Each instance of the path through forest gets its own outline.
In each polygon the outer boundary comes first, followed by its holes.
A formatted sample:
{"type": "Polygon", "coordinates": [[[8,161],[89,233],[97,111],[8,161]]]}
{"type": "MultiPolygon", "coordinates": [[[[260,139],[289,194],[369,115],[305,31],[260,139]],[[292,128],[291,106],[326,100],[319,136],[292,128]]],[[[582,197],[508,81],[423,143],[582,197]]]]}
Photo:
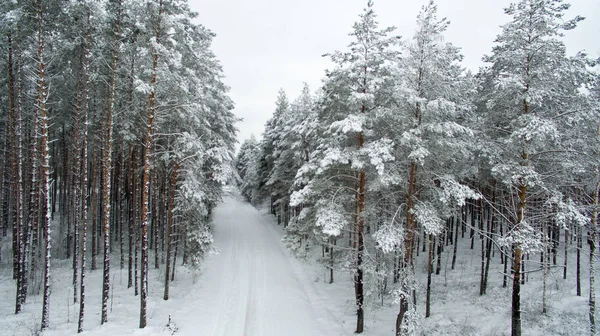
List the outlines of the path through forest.
{"type": "Polygon", "coordinates": [[[201,276],[199,289],[190,294],[189,299],[176,315],[187,316],[178,324],[179,328],[178,334],[209,335],[213,336],[324,335],[342,335],[341,326],[337,325],[325,302],[316,294],[314,286],[302,273],[301,269],[284,250],[279,235],[272,226],[254,207],[240,200],[234,194],[224,197],[224,202],[214,210],[214,247],[219,253],[206,259],[201,276]]]}

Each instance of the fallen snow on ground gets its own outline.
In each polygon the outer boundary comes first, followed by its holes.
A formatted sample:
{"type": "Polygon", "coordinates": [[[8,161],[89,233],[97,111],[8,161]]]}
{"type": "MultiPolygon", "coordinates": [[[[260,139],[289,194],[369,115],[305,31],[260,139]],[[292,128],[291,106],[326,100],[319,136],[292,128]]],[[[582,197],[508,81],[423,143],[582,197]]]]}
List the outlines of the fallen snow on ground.
{"type": "MultiPolygon", "coordinates": [[[[139,329],[139,296],[134,296],[133,288],[127,288],[127,269],[119,270],[119,254],[113,254],[112,288],[109,303],[109,323],[100,326],[100,311],[102,271],[99,257],[99,269],[88,273],[86,277],[86,313],[83,336],[129,335],[144,336],[167,335],[236,336],[337,336],[354,334],[356,320],[351,272],[335,270],[336,283],[327,284],[328,274],[324,267],[314,262],[320,255],[320,247],[314,247],[305,260],[296,259],[283,246],[281,239],[285,231],[264,208],[258,210],[241,200],[235,191],[231,190],[214,212],[214,252],[207,256],[200,270],[192,270],[177,264],[176,280],[171,284],[170,300],[162,301],[164,270],[150,267],[148,325],[145,329],[139,329]],[[173,323],[167,327],[170,315],[173,323]]],[[[493,259],[487,296],[479,296],[480,242],[476,234],[475,248],[470,251],[468,235],[459,240],[459,256],[455,270],[450,270],[451,245],[442,254],[441,274],[432,276],[432,317],[423,320],[424,335],[510,335],[510,288],[502,288],[501,266],[498,253],[493,259]]],[[[523,335],[587,335],[587,298],[588,292],[586,247],[582,256],[582,297],[575,296],[575,250],[570,247],[568,280],[562,280],[562,268],[551,268],[548,280],[549,313],[541,315],[541,272],[528,273],[528,282],[522,287],[523,335]]],[[[15,284],[11,277],[9,261],[9,239],[3,239],[3,260],[0,266],[0,335],[35,335],[40,323],[42,295],[30,295],[21,315],[14,315],[15,284]]],[[[71,261],[53,261],[50,327],[43,336],[76,335],[79,304],[73,304],[71,261]]],[[[382,300],[370,293],[365,310],[365,336],[393,335],[398,306],[388,295],[382,300]]],[[[422,286],[419,290],[418,308],[423,311],[426,273],[426,253],[421,253],[417,260],[416,272],[422,286]]],[[[536,257],[532,255],[526,270],[534,270],[536,257]]]]}
{"type": "MultiPolygon", "coordinates": [[[[237,336],[288,335],[344,335],[341,325],[337,324],[327,307],[328,303],[318,295],[311,280],[304,275],[301,266],[290,259],[281,242],[281,236],[270,227],[271,223],[263,218],[255,208],[233,196],[229,196],[214,210],[214,252],[207,257],[199,273],[178,265],[176,281],[172,283],[170,300],[162,301],[164,275],[161,270],[151,269],[149,285],[148,326],[143,330],[137,329],[139,318],[139,297],[134,297],[132,288],[127,289],[127,270],[115,270],[112,277],[113,287],[110,303],[109,323],[99,326],[102,272],[99,268],[87,275],[86,310],[84,335],[170,335],[175,327],[177,335],[237,336]],[[167,328],[170,314],[174,327],[167,328]]],[[[15,287],[9,268],[5,263],[0,274],[0,330],[8,331],[7,335],[31,335],[39,327],[42,297],[38,295],[29,296],[22,314],[15,316],[13,312],[15,287]]],[[[76,334],[78,305],[72,303],[72,272],[67,261],[55,262],[52,276],[51,317],[50,329],[43,334],[52,336],[76,334]]],[[[113,267],[118,265],[113,257],[113,267]]]]}

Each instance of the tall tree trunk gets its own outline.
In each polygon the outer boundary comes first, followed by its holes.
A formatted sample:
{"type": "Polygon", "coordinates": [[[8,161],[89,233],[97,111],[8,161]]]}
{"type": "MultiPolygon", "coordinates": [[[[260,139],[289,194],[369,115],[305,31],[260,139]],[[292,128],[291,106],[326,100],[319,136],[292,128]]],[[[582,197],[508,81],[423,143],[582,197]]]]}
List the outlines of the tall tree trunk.
{"type": "Polygon", "coordinates": [[[119,205],[118,219],[119,225],[119,233],[120,255],[120,269],[123,270],[125,263],[125,257],[123,235],[123,227],[125,223],[124,218],[126,208],[126,198],[123,192],[127,190],[125,185],[125,181],[126,168],[124,156],[125,147],[121,142],[120,158],[119,156],[120,166],[121,172],[120,172],[117,185],[119,186],[118,188],[117,201],[119,205]]]}
{"type": "Polygon", "coordinates": [[[329,255],[330,258],[329,263],[329,269],[330,273],[329,284],[335,283],[334,282],[334,247],[336,244],[336,239],[334,238],[330,238],[330,242],[329,255]]]}
{"type": "MultiPolygon", "coordinates": [[[[522,251],[520,245],[516,244],[514,251],[513,268],[513,282],[512,305],[512,317],[511,336],[521,336],[521,320],[520,297],[522,251]]],[[[517,222],[515,230],[519,230],[524,218],[526,204],[527,186],[522,183],[519,187],[518,197],[519,195],[519,204],[517,218],[517,222]]],[[[524,160],[527,160],[527,155],[523,153],[524,160]]]]}
{"type": "Polygon", "coordinates": [[[168,210],[167,229],[167,246],[165,270],[165,284],[163,300],[169,300],[169,282],[171,254],[172,236],[173,229],[174,207],[174,200],[175,192],[178,170],[178,164],[174,164],[172,170],[171,174],[169,198],[167,212],[168,210]]]}
{"type": "Polygon", "coordinates": [[[543,221],[542,228],[543,226],[543,237],[542,235],[543,241],[543,252],[541,253],[542,257],[542,269],[543,273],[542,296],[542,314],[547,314],[547,286],[548,264],[549,254],[548,241],[548,237],[547,235],[548,229],[546,220],[542,219],[543,221]]]}
{"type": "MultiPolygon", "coordinates": [[[[150,92],[148,100],[147,119],[147,125],[144,143],[145,148],[143,161],[142,202],[141,224],[142,248],[141,292],[140,309],[140,328],[145,328],[147,321],[146,311],[147,301],[148,250],[147,252],[148,234],[148,207],[150,164],[150,153],[152,149],[152,142],[155,113],[155,101],[156,97],[155,93],[157,80],[157,75],[159,56],[158,50],[152,47],[152,69],[150,87],[150,92]]],[[[159,4],[155,32],[155,40],[157,44],[160,43],[161,30],[160,29],[163,6],[162,0],[159,0],[159,4]]]]}
{"type": "Polygon", "coordinates": [[[15,103],[16,96],[15,91],[16,82],[13,70],[14,63],[13,58],[14,52],[12,34],[10,31],[8,37],[8,65],[9,87],[9,127],[10,153],[11,159],[6,161],[11,163],[11,188],[13,196],[11,202],[13,211],[12,215],[13,227],[13,277],[16,277],[17,281],[15,314],[21,313],[21,306],[24,302],[26,293],[24,291],[27,279],[25,274],[26,264],[25,246],[27,237],[27,231],[25,227],[22,223],[22,193],[21,148],[20,130],[21,122],[20,112],[15,103]]]}
{"type": "MultiPolygon", "coordinates": [[[[595,292],[595,269],[597,238],[597,224],[599,207],[600,179],[600,165],[596,165],[596,183],[593,192],[593,206],[590,224],[590,231],[588,235],[588,243],[590,248],[589,255],[589,284],[590,288],[589,293],[589,313],[590,335],[596,335],[596,327],[595,312],[596,308],[595,301],[596,297],[595,292]]],[[[597,148],[596,153],[596,157],[600,157],[600,148],[597,148]]],[[[600,138],[600,123],[598,129],[598,135],[600,138]]]]}
{"type": "Polygon", "coordinates": [[[568,232],[570,229],[566,225],[564,232],[564,255],[563,274],[563,279],[566,280],[567,278],[568,254],[568,246],[569,238],[568,240],[569,235],[568,232]]]}
{"type": "MultiPolygon", "coordinates": [[[[457,250],[458,240],[459,226],[463,226],[462,221],[460,225],[459,224],[457,217],[453,217],[453,221],[455,222],[454,228],[455,227],[454,241],[453,246],[453,253],[451,265],[451,270],[455,269],[456,260],[457,256],[457,250]]],[[[464,209],[464,205],[462,208],[464,209]]],[[[461,214],[463,210],[462,209],[461,214]]]]}
{"type": "MultiPolygon", "coordinates": [[[[489,236],[487,237],[486,256],[486,262],[483,280],[481,293],[486,295],[488,282],[490,265],[491,260],[492,246],[492,236],[495,232],[495,219],[494,214],[491,207],[489,207],[488,214],[488,218],[489,228],[488,232],[489,236]]],[[[492,199],[492,203],[495,203],[495,191],[494,189],[492,199]]]]}
{"type": "Polygon", "coordinates": [[[429,236],[428,267],[427,281],[426,298],[426,309],[425,316],[426,318],[430,316],[431,294],[431,281],[433,269],[433,263],[434,239],[432,235],[430,234],[429,236]]]}
{"type": "MultiPolygon", "coordinates": [[[[159,269],[159,262],[158,239],[159,226],[158,205],[157,206],[158,199],[158,195],[159,189],[157,168],[158,166],[158,161],[156,155],[154,155],[154,164],[155,168],[153,172],[152,185],[152,238],[152,244],[154,252],[154,263],[155,269],[159,269]]],[[[156,153],[156,144],[154,150],[156,153]]]]}
{"type": "Polygon", "coordinates": [[[98,183],[100,172],[98,171],[99,165],[97,161],[98,152],[99,148],[95,148],[93,152],[92,159],[93,164],[90,170],[90,179],[91,197],[90,201],[91,209],[90,219],[91,231],[92,235],[91,236],[92,249],[91,254],[91,270],[97,270],[97,257],[96,253],[97,249],[97,227],[98,201],[97,203],[98,195],[98,183]]]}
{"type": "Polygon", "coordinates": [[[40,136],[41,160],[41,198],[43,198],[43,202],[41,210],[44,215],[42,225],[44,232],[45,240],[45,264],[44,291],[42,311],[41,330],[45,330],[48,326],[49,322],[50,276],[50,255],[51,243],[50,230],[49,197],[49,172],[48,133],[48,119],[46,102],[48,97],[48,90],[46,80],[46,65],[44,57],[44,43],[42,26],[43,22],[42,4],[42,0],[37,0],[36,4],[38,36],[37,37],[37,61],[38,65],[37,82],[38,91],[36,101],[36,108],[39,115],[40,128],[39,132],[40,136]]]}
{"type": "Polygon", "coordinates": [[[72,133],[73,145],[72,189],[73,199],[73,207],[72,211],[73,219],[72,247],[73,251],[72,265],[73,273],[72,277],[73,295],[73,303],[77,303],[78,298],[79,244],[79,236],[81,216],[80,217],[81,201],[81,172],[82,168],[81,155],[81,143],[83,131],[82,118],[81,119],[82,109],[82,97],[86,94],[82,92],[85,90],[83,82],[81,81],[85,81],[85,57],[84,53],[80,54],[81,78],[78,79],[76,104],[74,113],[75,123],[72,133]]]}
{"type": "Polygon", "coordinates": [[[134,212],[135,204],[135,195],[134,191],[135,171],[134,167],[136,158],[135,159],[136,153],[134,148],[132,147],[130,157],[127,178],[128,188],[127,192],[128,214],[128,279],[128,283],[127,288],[131,288],[133,285],[133,267],[134,245],[134,241],[135,211],[134,212]]]}
{"type": "Polygon", "coordinates": [[[581,296],[581,260],[582,238],[582,229],[580,226],[577,230],[577,239],[576,244],[577,242],[576,257],[576,296],[581,296]]]}
{"type": "Polygon", "coordinates": [[[111,69],[111,79],[109,91],[109,107],[106,122],[106,131],[105,135],[106,139],[102,163],[103,185],[102,193],[103,207],[103,220],[104,248],[103,271],[102,310],[101,323],[102,324],[108,321],[107,314],[108,299],[110,290],[110,219],[111,185],[112,149],[113,118],[115,106],[115,97],[119,51],[120,43],[120,35],[121,1],[116,1],[117,9],[114,30],[113,53],[111,69]]]}
{"type": "Polygon", "coordinates": [[[88,8],[86,23],[86,30],[84,40],[83,86],[83,129],[81,143],[82,143],[81,164],[81,198],[82,202],[80,222],[82,227],[81,238],[81,268],[80,291],[80,301],[78,327],[78,333],[83,332],[83,326],[85,306],[85,273],[86,269],[87,219],[88,170],[87,166],[88,160],[88,126],[89,104],[90,64],[90,55],[91,37],[89,31],[91,28],[90,18],[91,14],[88,8]]]}

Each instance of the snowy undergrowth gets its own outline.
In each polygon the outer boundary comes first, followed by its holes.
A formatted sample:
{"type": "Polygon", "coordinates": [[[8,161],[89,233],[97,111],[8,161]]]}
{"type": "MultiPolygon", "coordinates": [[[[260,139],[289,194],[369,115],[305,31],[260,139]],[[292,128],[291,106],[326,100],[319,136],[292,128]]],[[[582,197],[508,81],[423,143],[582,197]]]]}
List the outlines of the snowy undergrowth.
{"type": "MultiPolygon", "coordinates": [[[[171,283],[169,301],[162,300],[164,287],[164,269],[157,270],[151,265],[149,270],[148,325],[145,329],[139,329],[140,296],[134,296],[134,288],[127,288],[127,268],[119,269],[119,254],[112,254],[111,291],[108,304],[109,310],[108,323],[100,326],[102,275],[101,260],[97,270],[87,271],[86,278],[85,317],[83,335],[121,335],[154,336],[173,335],[178,325],[178,317],[173,317],[169,326],[169,315],[177,312],[183,303],[193,298],[190,294],[201,284],[197,282],[198,272],[181,265],[178,259],[175,281],[171,283]]],[[[14,308],[16,285],[9,265],[7,239],[3,239],[3,258],[0,268],[0,335],[23,336],[39,335],[41,317],[42,295],[29,295],[20,315],[14,315],[14,308]]],[[[50,328],[41,335],[46,336],[54,336],[75,335],[77,330],[77,321],[79,310],[79,303],[73,304],[72,269],[70,260],[53,260],[51,273],[50,328]]],[[[152,261],[154,252],[149,252],[152,261]]]]}
{"type": "MultiPolygon", "coordinates": [[[[503,266],[497,251],[492,259],[486,296],[479,296],[479,288],[481,261],[480,242],[476,237],[474,249],[470,250],[470,241],[467,233],[464,239],[459,239],[456,269],[451,270],[452,245],[447,246],[442,254],[441,270],[439,275],[432,274],[432,316],[423,320],[423,335],[442,336],[458,335],[489,336],[510,335],[511,280],[509,276],[506,289],[502,287],[503,266]]],[[[588,263],[586,246],[581,255],[581,275],[582,296],[576,297],[575,250],[569,247],[569,262],[567,279],[563,280],[563,269],[559,267],[551,268],[548,277],[548,312],[542,315],[542,272],[534,272],[539,266],[539,254],[532,254],[526,265],[527,280],[521,289],[523,335],[582,335],[588,333],[588,306],[589,284],[587,280],[588,263]]],[[[313,245],[301,260],[296,258],[288,251],[290,257],[300,273],[314,281],[313,293],[330,312],[329,323],[341,324],[347,335],[354,334],[356,319],[355,314],[353,281],[349,271],[335,270],[335,283],[328,284],[329,275],[327,269],[315,260],[321,259],[321,247],[313,245]]],[[[388,295],[382,302],[377,297],[368,301],[365,310],[365,331],[362,335],[371,336],[394,335],[395,322],[399,307],[388,295]]],[[[421,252],[417,258],[416,271],[420,286],[418,296],[418,310],[424,317],[426,284],[427,254],[421,252]]],[[[274,232],[281,238],[285,231],[268,212],[268,207],[261,205],[261,214],[266,221],[270,222],[274,232]]],[[[557,263],[562,266],[564,251],[560,249],[557,263]]]]}
{"type": "MultiPolygon", "coordinates": [[[[111,274],[112,288],[109,303],[109,323],[100,326],[100,309],[102,270],[88,271],[86,278],[86,312],[83,335],[187,335],[195,329],[190,329],[198,317],[193,303],[203,302],[202,290],[207,274],[195,272],[185,267],[178,261],[176,279],[171,285],[169,301],[162,301],[164,272],[150,267],[148,325],[143,331],[138,328],[139,314],[139,297],[134,297],[133,288],[127,288],[127,269],[120,270],[118,266],[119,254],[113,254],[113,266],[111,274]],[[173,320],[168,328],[170,314],[173,320]]],[[[450,270],[451,246],[446,247],[442,254],[441,273],[432,277],[432,316],[423,320],[423,335],[487,335],[491,336],[510,335],[510,278],[507,289],[502,287],[502,268],[498,252],[492,259],[487,295],[479,296],[479,277],[481,264],[479,239],[475,240],[475,248],[471,251],[469,238],[459,239],[458,256],[455,270],[450,270]]],[[[527,273],[526,282],[522,287],[523,335],[582,335],[588,332],[588,311],[587,254],[582,252],[582,297],[575,296],[575,249],[569,248],[568,280],[562,280],[562,267],[551,268],[548,278],[548,314],[541,314],[542,272],[527,273]]],[[[324,313],[316,319],[318,324],[335,326],[347,335],[353,335],[356,323],[352,277],[348,271],[335,270],[335,283],[328,284],[328,271],[315,260],[321,257],[321,247],[313,246],[303,260],[296,259],[289,250],[285,252],[295,276],[299,279],[310,302],[324,313]]],[[[9,256],[10,241],[4,238],[1,242],[3,256],[0,271],[0,335],[36,335],[39,329],[42,295],[30,295],[20,315],[14,315],[15,283],[12,279],[9,256]]],[[[80,306],[73,303],[71,262],[54,260],[52,270],[50,326],[43,336],[74,335],[77,329],[76,315],[80,306]]],[[[388,295],[382,301],[372,296],[365,308],[365,336],[393,335],[398,306],[388,295]]],[[[418,309],[423,314],[426,277],[426,253],[419,252],[416,270],[420,285],[418,297],[418,309]]],[[[277,225],[275,218],[263,207],[260,213],[274,240],[281,242],[284,233],[282,225],[277,225]]],[[[526,265],[527,272],[539,268],[539,255],[532,255],[526,265]]],[[[562,251],[557,259],[559,265],[563,263],[562,251]]]]}

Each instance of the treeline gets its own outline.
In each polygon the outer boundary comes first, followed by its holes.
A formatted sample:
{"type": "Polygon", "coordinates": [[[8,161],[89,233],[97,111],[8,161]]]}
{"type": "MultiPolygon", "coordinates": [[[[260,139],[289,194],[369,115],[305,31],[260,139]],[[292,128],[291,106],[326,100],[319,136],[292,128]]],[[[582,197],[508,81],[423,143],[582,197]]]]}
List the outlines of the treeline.
{"type": "Polygon", "coordinates": [[[16,285],[15,313],[19,314],[29,295],[43,294],[42,331],[49,323],[51,259],[72,259],[73,301],[80,304],[78,330],[83,332],[86,271],[102,268],[103,285],[101,324],[109,320],[107,308],[111,268],[128,268],[128,285],[140,299],[140,328],[146,326],[146,306],[149,267],[164,268],[164,300],[169,297],[169,281],[174,278],[176,255],[183,255],[183,262],[193,267],[197,265],[212,240],[209,223],[211,211],[222,195],[221,184],[229,178],[236,133],[232,102],[222,81],[222,69],[211,50],[212,32],[193,21],[196,15],[183,0],[138,1],[134,0],[71,1],[57,0],[3,1],[0,7],[1,52],[0,65],[0,147],[0,222],[2,243],[11,239],[11,252],[0,256],[4,264],[9,259],[16,285]]]}
{"type": "Polygon", "coordinates": [[[561,37],[563,32],[575,28],[582,17],[565,18],[569,5],[560,0],[522,0],[505,9],[511,20],[501,28],[490,54],[483,57],[487,65],[474,74],[462,67],[460,49],[442,38],[450,22],[439,18],[433,0],[420,10],[415,33],[409,40],[395,35],[394,28],[379,28],[371,0],[352,30],[353,41],[346,50],[328,54],[336,67],[327,71],[323,86],[313,95],[307,86],[292,103],[281,90],[273,117],[266,123],[262,141],[252,138],[244,142],[236,160],[243,195],[254,204],[269,199],[272,212],[286,228],[285,242],[294,251],[305,254],[314,243],[323,246],[321,260],[329,270],[330,283],[334,281],[334,269],[350,271],[354,278],[357,323],[356,332],[363,332],[365,296],[393,294],[399,298],[396,335],[418,333],[417,290],[419,284],[415,276],[415,254],[428,251],[428,274],[425,299],[425,317],[430,315],[431,272],[439,273],[441,253],[445,245],[453,245],[451,268],[455,268],[458,238],[468,237],[472,249],[476,240],[481,240],[481,266],[480,295],[486,294],[491,255],[499,255],[504,266],[503,285],[512,287],[512,336],[522,335],[520,286],[525,280],[525,260],[537,253],[543,275],[542,312],[547,312],[546,281],[550,267],[562,266],[567,277],[567,253],[563,265],[558,265],[560,237],[564,236],[565,252],[569,244],[577,244],[577,295],[581,295],[580,252],[586,239],[589,247],[590,333],[596,333],[594,279],[597,238],[598,193],[600,180],[599,117],[600,79],[592,70],[597,62],[582,53],[568,57],[561,37]]]}

